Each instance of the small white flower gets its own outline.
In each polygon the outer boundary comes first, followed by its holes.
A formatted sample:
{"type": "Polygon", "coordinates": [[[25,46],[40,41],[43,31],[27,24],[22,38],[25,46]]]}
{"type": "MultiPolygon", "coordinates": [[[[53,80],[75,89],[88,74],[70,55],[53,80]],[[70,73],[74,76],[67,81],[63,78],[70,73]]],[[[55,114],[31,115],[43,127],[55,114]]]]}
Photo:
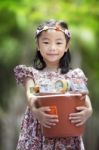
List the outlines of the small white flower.
{"type": "Polygon", "coordinates": [[[40,33],[40,30],[38,30],[36,31],[37,35],[40,33]]]}
{"type": "Polygon", "coordinates": [[[66,28],[64,32],[68,37],[71,37],[71,34],[70,33],[66,28]]]}

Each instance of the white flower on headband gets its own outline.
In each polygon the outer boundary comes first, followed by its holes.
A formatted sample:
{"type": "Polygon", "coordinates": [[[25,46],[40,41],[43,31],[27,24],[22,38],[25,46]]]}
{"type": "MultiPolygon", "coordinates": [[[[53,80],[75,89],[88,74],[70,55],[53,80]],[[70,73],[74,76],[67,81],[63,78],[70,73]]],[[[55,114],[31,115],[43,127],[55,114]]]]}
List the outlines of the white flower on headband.
{"type": "Polygon", "coordinates": [[[38,28],[36,32],[37,35],[43,31],[45,31],[49,29],[49,27],[48,26],[44,26],[43,29],[39,30],[38,28]]]}
{"type": "Polygon", "coordinates": [[[43,31],[45,31],[49,29],[53,29],[57,31],[62,31],[62,32],[66,34],[64,35],[67,35],[70,39],[71,35],[69,31],[68,30],[68,29],[63,30],[63,28],[62,30],[60,26],[51,27],[45,26],[44,25],[43,29],[39,30],[38,28],[36,32],[37,35],[43,31]]]}
{"type": "Polygon", "coordinates": [[[40,30],[37,30],[36,32],[37,36],[40,32],[40,30]]]}
{"type": "Polygon", "coordinates": [[[43,30],[48,30],[50,28],[48,26],[44,26],[43,30]]]}
{"type": "Polygon", "coordinates": [[[70,39],[71,35],[70,32],[66,29],[65,28],[64,32],[70,39]]]}

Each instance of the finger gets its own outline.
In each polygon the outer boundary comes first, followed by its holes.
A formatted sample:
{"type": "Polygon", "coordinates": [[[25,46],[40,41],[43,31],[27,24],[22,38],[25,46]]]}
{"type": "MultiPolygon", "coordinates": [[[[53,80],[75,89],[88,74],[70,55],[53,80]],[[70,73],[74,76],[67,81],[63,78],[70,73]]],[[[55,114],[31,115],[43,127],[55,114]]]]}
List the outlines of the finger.
{"type": "Polygon", "coordinates": [[[57,119],[49,119],[47,120],[51,123],[56,123],[60,121],[57,119]]]}
{"type": "Polygon", "coordinates": [[[47,125],[52,125],[52,126],[57,124],[59,121],[58,119],[46,119],[45,122],[47,125]]]}
{"type": "Polygon", "coordinates": [[[86,95],[82,95],[80,99],[83,100],[86,98],[86,95]]]}
{"type": "Polygon", "coordinates": [[[54,122],[47,122],[45,123],[49,126],[55,126],[57,124],[54,122]]]}
{"type": "Polygon", "coordinates": [[[77,113],[73,113],[69,114],[69,117],[77,117],[81,115],[81,112],[75,112],[77,113]]]}
{"type": "Polygon", "coordinates": [[[39,122],[42,126],[47,128],[51,128],[51,124],[50,126],[49,122],[45,121],[41,122],[43,121],[39,121],[39,122]]]}
{"type": "Polygon", "coordinates": [[[69,120],[75,120],[80,119],[80,116],[72,116],[74,117],[69,117],[69,120]]]}
{"type": "Polygon", "coordinates": [[[76,124],[76,126],[81,126],[85,123],[83,121],[81,122],[76,124]]]}
{"type": "Polygon", "coordinates": [[[51,111],[50,107],[41,107],[40,109],[43,111],[51,111]]]}
{"type": "Polygon", "coordinates": [[[86,107],[84,106],[80,106],[75,108],[77,109],[75,110],[81,111],[86,109],[86,107]]]}
{"type": "Polygon", "coordinates": [[[81,120],[79,119],[75,120],[71,120],[71,123],[81,123],[81,120]]]}
{"type": "Polygon", "coordinates": [[[48,117],[48,119],[58,119],[58,115],[54,115],[46,114],[46,117],[48,117]]]}
{"type": "Polygon", "coordinates": [[[84,100],[85,98],[85,96],[81,96],[80,100],[84,100]]]}
{"type": "Polygon", "coordinates": [[[51,128],[51,126],[55,126],[56,124],[56,123],[48,121],[45,121],[47,122],[43,124],[44,127],[51,128]]]}
{"type": "Polygon", "coordinates": [[[51,126],[46,124],[43,124],[43,126],[47,128],[51,128],[51,126]]]}

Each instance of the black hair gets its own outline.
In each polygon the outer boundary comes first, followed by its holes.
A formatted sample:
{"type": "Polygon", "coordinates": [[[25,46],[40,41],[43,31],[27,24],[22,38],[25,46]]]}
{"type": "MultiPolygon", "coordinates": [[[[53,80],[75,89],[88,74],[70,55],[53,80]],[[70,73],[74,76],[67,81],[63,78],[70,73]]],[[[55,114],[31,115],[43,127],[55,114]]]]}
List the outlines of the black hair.
{"type": "MultiPolygon", "coordinates": [[[[70,68],[69,66],[70,66],[71,59],[71,55],[69,50],[68,48],[67,52],[65,52],[63,56],[60,60],[59,65],[60,70],[61,68],[61,73],[64,74],[68,72],[70,68]]],[[[46,63],[45,63],[41,54],[40,51],[39,52],[36,48],[36,52],[33,62],[33,67],[39,70],[41,70],[45,68],[46,67],[46,63]]],[[[63,22],[64,21],[48,20],[50,21],[46,21],[37,28],[37,30],[41,30],[45,27],[43,26],[53,27],[57,25],[58,25],[63,29],[68,29],[68,27],[67,23],[63,22]]],[[[65,35],[67,43],[69,42],[70,38],[71,37],[69,37],[66,35],[65,35]]],[[[41,32],[38,34],[34,36],[38,39],[40,37],[41,33],[41,32]]]]}

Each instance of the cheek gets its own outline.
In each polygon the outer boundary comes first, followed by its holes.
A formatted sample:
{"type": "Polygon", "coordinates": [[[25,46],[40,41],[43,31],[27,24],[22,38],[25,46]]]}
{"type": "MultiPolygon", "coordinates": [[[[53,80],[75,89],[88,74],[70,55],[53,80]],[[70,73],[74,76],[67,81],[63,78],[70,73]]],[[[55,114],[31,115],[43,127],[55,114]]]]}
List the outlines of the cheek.
{"type": "Polygon", "coordinates": [[[66,51],[66,47],[62,47],[59,52],[62,56],[66,51]]]}
{"type": "Polygon", "coordinates": [[[65,52],[66,51],[64,51],[60,53],[60,57],[64,57],[63,56],[65,52]]]}
{"type": "Polygon", "coordinates": [[[48,47],[47,45],[39,44],[39,48],[41,51],[45,51],[49,48],[48,47]]]}
{"type": "Polygon", "coordinates": [[[66,51],[66,49],[62,50],[60,50],[59,53],[60,58],[63,57],[63,56],[66,51]]]}
{"type": "Polygon", "coordinates": [[[45,51],[40,49],[40,52],[43,58],[46,54],[46,52],[45,51]]]}

